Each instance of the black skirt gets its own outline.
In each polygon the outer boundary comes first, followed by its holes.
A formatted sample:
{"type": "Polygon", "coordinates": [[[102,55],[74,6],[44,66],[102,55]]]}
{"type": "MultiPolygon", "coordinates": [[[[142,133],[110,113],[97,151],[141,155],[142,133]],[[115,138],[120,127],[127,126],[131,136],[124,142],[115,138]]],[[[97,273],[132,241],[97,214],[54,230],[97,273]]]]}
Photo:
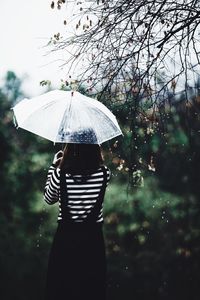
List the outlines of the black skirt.
{"type": "Polygon", "coordinates": [[[91,224],[71,223],[63,222],[61,221],[58,225],[57,231],[56,231],[50,253],[47,275],[45,295],[45,300],[78,300],[82,299],[93,300],[106,300],[106,267],[105,248],[102,228],[102,224],[96,223],[91,224]]]}

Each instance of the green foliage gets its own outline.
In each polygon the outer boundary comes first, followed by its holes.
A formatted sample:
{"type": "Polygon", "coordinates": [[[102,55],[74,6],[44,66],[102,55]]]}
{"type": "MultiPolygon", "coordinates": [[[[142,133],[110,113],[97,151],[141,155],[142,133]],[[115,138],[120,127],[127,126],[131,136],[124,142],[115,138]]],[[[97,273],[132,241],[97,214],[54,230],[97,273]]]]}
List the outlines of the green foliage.
{"type": "MultiPolygon", "coordinates": [[[[53,149],[47,142],[19,129],[14,128],[11,109],[14,100],[21,96],[20,87],[21,83],[14,73],[8,71],[6,85],[0,92],[0,141],[1,145],[0,150],[0,180],[1,184],[0,195],[1,200],[0,205],[1,212],[0,219],[1,228],[0,241],[1,246],[0,257],[1,283],[3,296],[2,299],[19,299],[21,300],[38,298],[38,291],[33,288],[32,281],[38,283],[38,289],[42,291],[46,267],[48,247],[39,251],[37,247],[40,233],[39,227],[44,217],[48,220],[47,214],[44,210],[44,205],[42,201],[42,193],[46,175],[46,169],[50,162],[50,148],[52,153],[53,149]],[[34,291],[29,295],[30,290],[34,291]]],[[[45,240],[43,244],[48,244],[45,240]]]]}
{"type": "Polygon", "coordinates": [[[174,294],[174,299],[189,299],[188,296],[197,292],[197,285],[190,284],[189,278],[193,278],[196,283],[198,276],[196,272],[196,265],[200,266],[200,262],[196,257],[200,249],[198,239],[200,235],[198,224],[193,218],[199,214],[193,206],[197,199],[190,196],[186,198],[164,191],[159,186],[159,182],[154,176],[145,178],[145,186],[127,194],[127,186],[123,185],[119,182],[113,182],[108,191],[105,204],[105,224],[106,246],[108,258],[108,265],[109,299],[130,299],[134,298],[139,299],[164,299],[174,294]],[[187,282],[187,288],[181,287],[181,282],[187,282]]]}

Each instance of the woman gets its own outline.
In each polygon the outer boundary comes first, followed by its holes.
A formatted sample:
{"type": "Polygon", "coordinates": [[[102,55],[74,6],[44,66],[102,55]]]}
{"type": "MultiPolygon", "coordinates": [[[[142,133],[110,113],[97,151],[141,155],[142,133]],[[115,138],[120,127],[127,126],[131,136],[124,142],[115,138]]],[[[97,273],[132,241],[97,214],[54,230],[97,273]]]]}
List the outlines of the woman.
{"type": "Polygon", "coordinates": [[[45,188],[44,197],[45,201],[49,204],[59,203],[58,225],[53,242],[49,258],[45,296],[45,300],[78,300],[82,299],[93,300],[102,300],[106,299],[106,269],[105,248],[102,230],[103,218],[102,212],[103,200],[106,187],[110,178],[110,170],[104,165],[99,145],[89,144],[68,144],[65,149],[64,152],[60,151],[55,155],[53,163],[49,169],[45,188]]]}

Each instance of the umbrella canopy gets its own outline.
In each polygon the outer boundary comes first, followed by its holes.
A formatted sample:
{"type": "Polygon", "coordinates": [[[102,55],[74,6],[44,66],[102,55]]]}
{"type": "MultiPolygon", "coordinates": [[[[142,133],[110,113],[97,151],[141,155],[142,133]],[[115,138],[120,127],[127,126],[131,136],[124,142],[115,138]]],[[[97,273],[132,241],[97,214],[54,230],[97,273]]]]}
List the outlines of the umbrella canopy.
{"type": "Polygon", "coordinates": [[[90,98],[76,91],[73,92],[69,91],[55,90],[30,99],[25,99],[21,101],[13,107],[14,114],[18,127],[22,128],[38,135],[54,142],[55,143],[74,143],[97,144],[101,144],[104,142],[122,134],[122,133],[115,117],[107,107],[97,100],[90,98]]]}

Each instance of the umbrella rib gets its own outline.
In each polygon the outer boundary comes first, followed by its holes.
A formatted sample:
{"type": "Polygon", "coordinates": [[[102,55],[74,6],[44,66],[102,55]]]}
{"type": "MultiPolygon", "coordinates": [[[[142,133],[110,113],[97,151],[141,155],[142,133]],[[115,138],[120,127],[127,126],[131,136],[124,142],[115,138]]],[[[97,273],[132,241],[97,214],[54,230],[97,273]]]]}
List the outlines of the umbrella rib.
{"type": "MultiPolygon", "coordinates": [[[[56,131],[56,135],[54,141],[56,141],[58,136],[59,136],[59,133],[61,130],[64,129],[64,125],[67,114],[70,114],[72,103],[72,99],[71,97],[69,107],[66,108],[63,114],[62,120],[58,125],[58,127],[56,131]],[[63,128],[62,128],[62,124],[63,126],[63,128]],[[68,109],[68,113],[67,111],[68,109]]],[[[70,118],[70,116],[67,117],[70,118]]]]}
{"type": "MultiPolygon", "coordinates": [[[[52,105],[57,101],[53,100],[49,103],[47,103],[39,107],[38,107],[28,115],[28,116],[22,123],[22,124],[29,118],[34,114],[41,110],[44,110],[46,106],[47,107],[52,105]]],[[[62,100],[66,97],[61,98],[63,99],[59,99],[62,100]]],[[[20,128],[20,125],[19,126],[20,128]]]]}

